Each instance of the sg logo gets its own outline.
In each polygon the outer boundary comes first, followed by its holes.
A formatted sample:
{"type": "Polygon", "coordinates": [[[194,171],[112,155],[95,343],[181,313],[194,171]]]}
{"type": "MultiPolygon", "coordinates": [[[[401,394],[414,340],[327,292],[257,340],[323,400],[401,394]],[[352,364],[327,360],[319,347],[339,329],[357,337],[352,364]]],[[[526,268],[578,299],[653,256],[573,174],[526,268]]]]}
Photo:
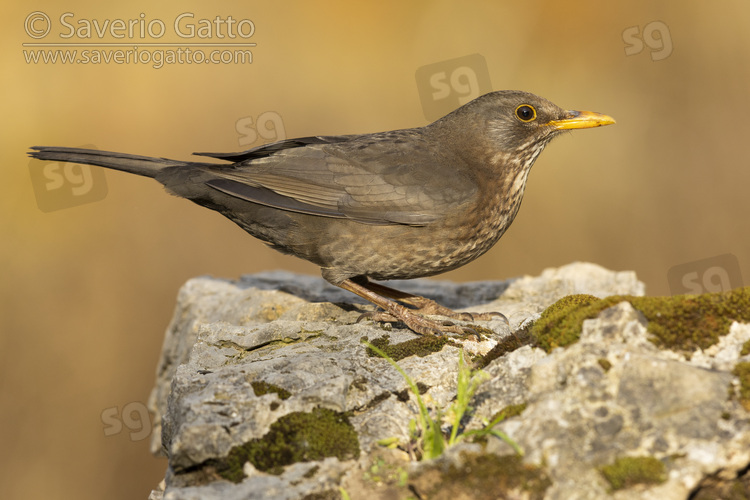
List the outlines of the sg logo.
{"type": "MultiPolygon", "coordinates": [[[[44,212],[49,212],[102,200],[107,196],[107,187],[103,169],[84,165],[68,163],[43,161],[32,159],[29,164],[30,175],[38,207],[44,212]]],[[[97,149],[93,146],[87,145],[82,148],[97,149]]]]}
{"type": "Polygon", "coordinates": [[[433,121],[452,111],[456,108],[492,90],[489,73],[485,59],[479,53],[423,66],[417,69],[415,76],[424,114],[428,121],[433,121]]]}
{"type": "Polygon", "coordinates": [[[639,26],[634,26],[626,28],[621,35],[626,45],[625,52],[627,56],[639,54],[643,51],[644,43],[649,48],[652,61],[657,61],[662,60],[670,56],[673,48],[672,41],[669,29],[666,24],[660,21],[654,21],[644,26],[642,35],[639,26]]]}
{"type": "Polygon", "coordinates": [[[236,122],[236,131],[240,136],[238,141],[240,146],[247,146],[253,144],[257,141],[259,136],[263,139],[273,142],[286,139],[285,129],[282,118],[278,113],[271,111],[267,111],[259,114],[255,123],[252,116],[241,118],[236,122]]]}
{"type": "Polygon", "coordinates": [[[726,291],[743,286],[738,258],[730,253],[672,267],[668,272],[668,280],[672,294],[696,294],[726,291]]]}
{"type": "Polygon", "coordinates": [[[123,422],[130,431],[130,441],[139,441],[149,436],[152,431],[152,427],[151,416],[146,406],[140,402],[132,402],[125,405],[122,409],[122,414],[119,413],[118,407],[113,407],[102,410],[101,417],[102,422],[105,426],[104,431],[105,436],[111,436],[122,432],[123,422]]]}

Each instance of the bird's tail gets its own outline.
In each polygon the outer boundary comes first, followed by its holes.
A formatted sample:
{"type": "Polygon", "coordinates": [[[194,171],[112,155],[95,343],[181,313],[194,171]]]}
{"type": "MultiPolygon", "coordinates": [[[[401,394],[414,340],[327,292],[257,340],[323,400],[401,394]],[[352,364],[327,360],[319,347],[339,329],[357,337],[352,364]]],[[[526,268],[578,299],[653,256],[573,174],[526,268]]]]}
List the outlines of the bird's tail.
{"type": "Polygon", "coordinates": [[[165,167],[180,166],[185,166],[189,163],[167,159],[133,155],[129,154],[86,149],[62,147],[46,147],[34,146],[28,154],[34,158],[49,161],[58,161],[91,165],[95,165],[153,178],[165,167]]]}

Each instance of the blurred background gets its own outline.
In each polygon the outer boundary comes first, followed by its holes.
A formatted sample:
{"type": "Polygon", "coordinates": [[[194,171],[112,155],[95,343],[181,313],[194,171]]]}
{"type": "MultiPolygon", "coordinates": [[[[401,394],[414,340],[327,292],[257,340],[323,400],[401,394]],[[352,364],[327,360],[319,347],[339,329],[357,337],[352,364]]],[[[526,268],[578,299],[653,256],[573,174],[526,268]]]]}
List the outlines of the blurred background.
{"type": "Polygon", "coordinates": [[[278,139],[314,135],[363,133],[418,126],[486,90],[523,89],[544,96],[564,108],[600,111],[618,119],[614,126],[566,135],[549,146],[533,168],[520,214],[500,244],[476,262],[439,278],[457,281],[502,280],[577,261],[590,261],[614,270],[635,270],[650,294],[675,294],[690,284],[697,291],[738,286],[750,272],[750,233],[744,225],[750,208],[747,118],[750,114],[750,3],[739,0],[710,3],[581,1],[575,4],[538,2],[335,2],[121,2],[39,0],[30,7],[6,4],[2,21],[2,178],[0,196],[0,497],[145,499],[163,476],[167,461],[149,454],[147,402],[163,337],[181,284],[199,274],[231,278],[264,270],[281,269],[318,275],[314,266],[274,252],[216,213],[170,196],[153,180],[116,172],[31,162],[25,154],[31,145],[79,146],[180,159],[195,151],[235,152],[278,139]],[[43,59],[63,50],[102,50],[102,59],[74,64],[43,59]],[[217,47],[194,47],[189,58],[183,48],[197,43],[254,43],[253,47],[219,46],[224,63],[196,63],[217,47]],[[106,61],[116,50],[136,52],[139,62],[106,61]],[[182,50],[182,61],[161,61],[158,52],[182,50]],[[60,47],[62,43],[120,43],[126,46],[60,47]],[[252,62],[233,61],[242,50],[250,50],[252,62]],[[22,45],[48,42],[56,47],[22,45]]]}

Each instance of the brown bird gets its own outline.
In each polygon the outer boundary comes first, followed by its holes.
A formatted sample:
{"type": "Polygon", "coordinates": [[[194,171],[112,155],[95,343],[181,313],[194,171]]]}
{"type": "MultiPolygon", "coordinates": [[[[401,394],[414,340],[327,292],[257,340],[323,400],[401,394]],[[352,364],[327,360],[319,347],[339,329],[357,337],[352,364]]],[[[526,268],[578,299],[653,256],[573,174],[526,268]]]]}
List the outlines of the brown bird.
{"type": "Polygon", "coordinates": [[[181,161],[65,147],[34,147],[30,155],[38,159],[96,165],[154,178],[173,194],[219,212],[278,251],[303,258],[321,267],[323,277],[329,282],[354,293],[385,310],[369,317],[382,321],[400,321],[418,334],[465,333],[465,328],[426,317],[432,315],[465,320],[490,319],[487,314],[457,313],[428,299],[403,292],[369,281],[417,278],[439,274],[467,264],[489,250],[508,229],[519,209],[530,168],[549,141],[564,130],[595,127],[616,123],[611,117],[593,112],[567,111],[536,95],[519,91],[497,91],[481,96],[425,127],[359,135],[323,136],[284,140],[235,154],[195,153],[231,163],[225,164],[181,161]]]}

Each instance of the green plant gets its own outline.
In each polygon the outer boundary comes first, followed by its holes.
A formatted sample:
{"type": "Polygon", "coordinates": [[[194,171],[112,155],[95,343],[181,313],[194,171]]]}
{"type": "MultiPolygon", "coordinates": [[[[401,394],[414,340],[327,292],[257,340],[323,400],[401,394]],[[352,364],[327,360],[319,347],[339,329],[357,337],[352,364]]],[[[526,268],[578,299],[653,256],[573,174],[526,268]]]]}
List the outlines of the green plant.
{"type": "MultiPolygon", "coordinates": [[[[459,433],[463,417],[473,410],[469,404],[481,384],[490,378],[488,374],[481,370],[472,370],[465,361],[463,349],[459,351],[456,399],[449,405],[445,412],[451,424],[450,434],[446,436],[440,426],[443,412],[438,409],[435,418],[431,416],[427,407],[414,380],[390,357],[381,349],[369,343],[365,343],[368,348],[387,361],[399,372],[416,398],[418,409],[417,419],[411,421],[409,427],[411,440],[416,443],[416,448],[421,451],[421,459],[429,460],[440,456],[446,448],[454,445],[471,436],[481,437],[488,435],[494,435],[504,440],[521,456],[522,450],[508,436],[493,427],[505,418],[504,414],[496,418],[491,422],[483,421],[485,428],[459,433]]],[[[392,439],[382,441],[391,443],[392,439]]]]}

